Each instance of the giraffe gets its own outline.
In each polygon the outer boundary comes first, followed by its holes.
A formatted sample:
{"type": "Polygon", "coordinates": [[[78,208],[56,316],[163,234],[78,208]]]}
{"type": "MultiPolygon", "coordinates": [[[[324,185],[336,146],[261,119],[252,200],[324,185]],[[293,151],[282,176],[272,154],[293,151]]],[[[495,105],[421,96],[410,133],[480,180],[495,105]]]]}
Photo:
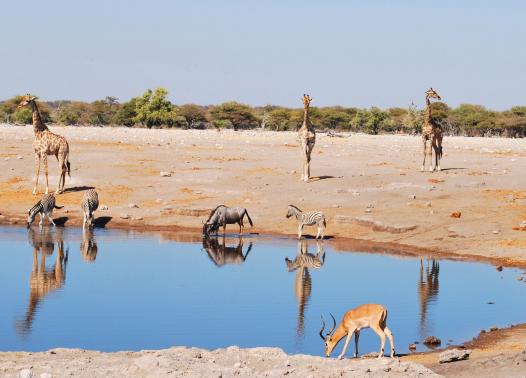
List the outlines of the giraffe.
{"type": "Polygon", "coordinates": [[[440,160],[442,156],[442,143],[443,135],[441,126],[434,122],[431,116],[431,105],[430,98],[434,98],[441,100],[440,95],[431,87],[426,93],[426,106],[422,131],[423,145],[424,148],[423,153],[424,153],[421,171],[424,171],[425,167],[426,155],[429,155],[429,172],[436,170],[440,171],[440,160]],[[435,153],[435,167],[432,166],[432,155],[431,146],[435,153]]]}
{"type": "Polygon", "coordinates": [[[30,275],[30,290],[28,307],[24,318],[17,320],[16,325],[17,332],[20,334],[26,334],[30,333],[31,327],[40,302],[49,294],[53,292],[61,289],[64,285],[66,277],[66,268],[68,257],[68,250],[64,251],[64,246],[62,230],[56,228],[52,231],[48,228],[41,229],[38,233],[32,228],[28,230],[28,236],[29,242],[33,248],[33,258],[32,269],[30,275]],[[52,268],[46,267],[46,256],[50,256],[54,253],[55,242],[57,245],[57,256],[54,264],[52,268]],[[40,263],[38,260],[38,253],[40,253],[40,263]]]}
{"type": "Polygon", "coordinates": [[[308,182],[310,177],[310,168],[311,154],[315,144],[316,135],[315,130],[309,118],[309,111],[310,103],[312,99],[309,95],[305,94],[303,95],[304,113],[304,118],[303,123],[298,132],[303,154],[304,154],[304,165],[302,174],[301,178],[304,182],[308,182]]]}
{"type": "Polygon", "coordinates": [[[43,163],[44,167],[46,183],[46,189],[45,193],[48,194],[49,190],[48,181],[48,164],[47,155],[53,155],[57,158],[61,172],[58,182],[57,188],[55,193],[59,194],[64,192],[66,171],[70,177],[69,146],[65,138],[59,135],[52,133],[43,122],[36,102],[37,97],[26,94],[22,99],[17,108],[30,106],[32,111],[32,120],[35,137],[33,144],[36,162],[35,183],[33,194],[37,194],[38,183],[41,163],[43,163]]]}

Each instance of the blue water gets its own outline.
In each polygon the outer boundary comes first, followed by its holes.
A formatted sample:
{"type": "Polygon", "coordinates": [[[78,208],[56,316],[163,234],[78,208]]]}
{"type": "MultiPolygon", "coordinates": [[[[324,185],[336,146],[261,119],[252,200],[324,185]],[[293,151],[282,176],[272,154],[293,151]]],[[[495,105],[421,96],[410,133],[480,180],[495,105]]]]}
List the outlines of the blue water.
{"type": "MultiPolygon", "coordinates": [[[[294,239],[263,237],[244,237],[240,253],[237,237],[227,237],[224,249],[221,236],[217,241],[185,243],[169,240],[162,235],[97,229],[90,234],[74,228],[35,228],[0,227],[0,350],[38,351],[56,347],[73,347],[107,351],[156,349],[179,345],[215,348],[236,345],[243,347],[276,346],[290,353],[323,354],[323,345],[318,335],[321,314],[328,318],[331,311],[339,321],[346,310],[363,303],[381,303],[389,309],[387,325],[393,330],[397,352],[406,352],[409,344],[431,335],[439,336],[443,342],[460,343],[476,336],[481,329],[526,322],[526,284],[515,279],[521,272],[515,269],[505,269],[501,272],[487,264],[424,259],[422,269],[420,259],[349,251],[335,251],[329,242],[320,243],[310,240],[301,245],[294,239]],[[322,267],[289,271],[284,258],[293,260],[302,246],[315,258],[317,251],[320,262],[325,251],[322,267]],[[43,254],[45,267],[38,272],[43,254]]],[[[360,339],[360,353],[379,350],[379,338],[370,330],[363,330],[360,339]]],[[[418,350],[426,349],[421,343],[418,350]]]]}

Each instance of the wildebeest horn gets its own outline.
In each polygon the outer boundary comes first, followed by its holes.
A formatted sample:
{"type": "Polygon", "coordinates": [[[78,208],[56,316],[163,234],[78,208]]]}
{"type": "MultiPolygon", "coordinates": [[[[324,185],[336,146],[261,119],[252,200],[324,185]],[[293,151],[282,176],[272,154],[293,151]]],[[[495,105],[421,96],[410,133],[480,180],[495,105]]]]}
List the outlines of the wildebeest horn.
{"type": "Polygon", "coordinates": [[[327,335],[330,335],[335,328],[336,326],[336,321],[333,315],[332,314],[331,312],[330,315],[332,318],[333,322],[333,326],[329,332],[328,331],[327,335]]]}
{"type": "Polygon", "coordinates": [[[325,322],[323,316],[321,316],[322,323],[322,327],[319,333],[320,337],[325,341],[325,337],[323,335],[323,331],[325,327],[325,322]]]}

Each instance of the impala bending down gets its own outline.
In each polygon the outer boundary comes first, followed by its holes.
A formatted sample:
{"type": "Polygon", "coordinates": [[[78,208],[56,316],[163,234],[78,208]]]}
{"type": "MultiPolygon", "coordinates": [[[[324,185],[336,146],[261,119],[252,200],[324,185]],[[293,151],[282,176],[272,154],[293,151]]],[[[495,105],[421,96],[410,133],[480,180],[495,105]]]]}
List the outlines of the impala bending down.
{"type": "Polygon", "coordinates": [[[323,326],[319,333],[325,344],[325,356],[329,358],[332,351],[343,337],[347,336],[343,349],[337,359],[342,359],[345,354],[352,335],[355,334],[355,352],[354,357],[358,356],[358,343],[360,330],[364,328],[371,328],[377,333],[381,340],[381,349],[378,359],[384,356],[385,339],[386,335],[389,339],[391,347],[390,358],[394,357],[395,353],[394,343],[391,331],[386,325],[387,314],[387,310],[384,306],[377,304],[364,304],[346,312],[342,321],[334,333],[332,333],[336,326],[336,322],[333,315],[331,314],[334,324],[330,331],[323,337],[323,331],[325,327],[325,322],[322,317],[323,326]]]}

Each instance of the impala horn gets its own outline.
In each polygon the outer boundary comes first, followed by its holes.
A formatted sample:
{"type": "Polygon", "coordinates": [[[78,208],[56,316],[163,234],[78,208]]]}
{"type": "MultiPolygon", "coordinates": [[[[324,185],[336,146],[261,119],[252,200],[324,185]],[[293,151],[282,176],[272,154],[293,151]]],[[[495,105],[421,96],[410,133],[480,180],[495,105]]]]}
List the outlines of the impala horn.
{"type": "Polygon", "coordinates": [[[336,321],[333,315],[332,314],[331,312],[330,315],[333,321],[333,326],[329,332],[328,330],[327,336],[331,335],[336,326],[336,321]]]}
{"type": "Polygon", "coordinates": [[[320,331],[319,332],[320,337],[325,341],[325,337],[323,335],[323,331],[325,327],[325,322],[323,316],[321,316],[322,323],[322,327],[320,331]]]}

